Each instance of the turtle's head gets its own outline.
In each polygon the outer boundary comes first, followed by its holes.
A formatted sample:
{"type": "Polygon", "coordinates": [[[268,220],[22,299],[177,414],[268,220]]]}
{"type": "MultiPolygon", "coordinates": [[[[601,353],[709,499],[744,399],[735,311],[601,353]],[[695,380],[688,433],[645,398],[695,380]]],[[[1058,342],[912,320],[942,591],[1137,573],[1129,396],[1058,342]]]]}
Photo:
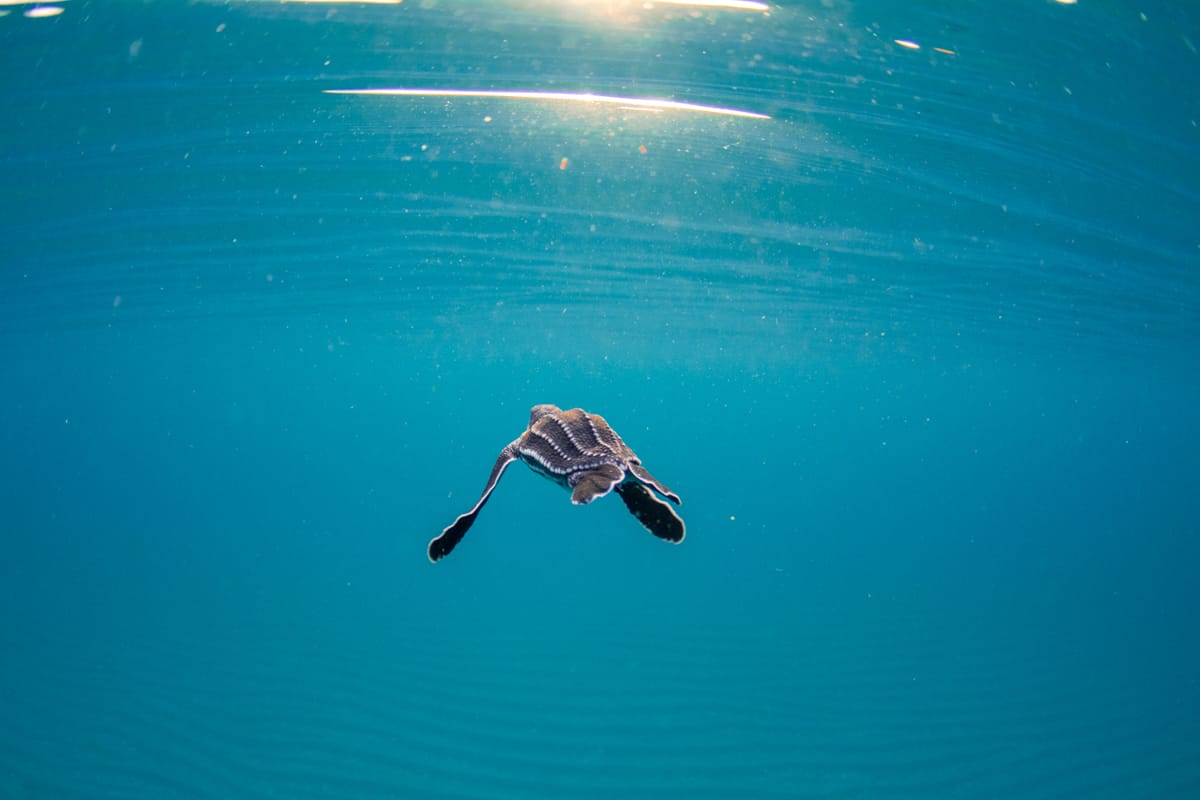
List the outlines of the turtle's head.
{"type": "Polygon", "coordinates": [[[541,404],[532,407],[530,413],[529,426],[531,427],[540,419],[545,416],[553,414],[561,413],[561,409],[555,405],[549,404],[541,404]]]}

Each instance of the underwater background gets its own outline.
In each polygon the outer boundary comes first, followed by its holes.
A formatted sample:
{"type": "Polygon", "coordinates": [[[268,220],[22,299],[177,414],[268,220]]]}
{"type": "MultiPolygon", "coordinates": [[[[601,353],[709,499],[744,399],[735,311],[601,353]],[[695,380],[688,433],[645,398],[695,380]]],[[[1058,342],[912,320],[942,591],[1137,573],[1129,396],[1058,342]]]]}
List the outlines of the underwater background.
{"type": "Polygon", "coordinates": [[[1200,12],[1166,0],[683,3],[406,0],[398,3],[68,1],[0,4],[0,531],[0,798],[1184,798],[1200,796],[1200,524],[1200,12]],[[521,434],[537,402],[603,414],[657,477],[681,495],[688,539],[676,547],[649,536],[614,496],[576,508],[562,490],[515,464],[455,553],[431,565],[425,544],[476,500],[499,449],[521,434]]]}

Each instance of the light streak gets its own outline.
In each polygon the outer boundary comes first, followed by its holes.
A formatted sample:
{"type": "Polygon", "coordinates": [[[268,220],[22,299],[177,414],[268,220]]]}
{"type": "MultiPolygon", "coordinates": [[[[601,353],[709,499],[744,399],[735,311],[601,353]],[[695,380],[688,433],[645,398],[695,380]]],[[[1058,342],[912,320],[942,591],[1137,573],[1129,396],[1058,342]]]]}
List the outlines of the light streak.
{"type": "Polygon", "coordinates": [[[528,91],[472,90],[409,88],[381,88],[377,89],[355,89],[323,90],[328,94],[381,96],[491,98],[545,101],[558,101],[625,106],[640,110],[675,111],[695,112],[752,119],[771,119],[768,115],[750,111],[661,99],[621,97],[586,93],[528,91]]]}

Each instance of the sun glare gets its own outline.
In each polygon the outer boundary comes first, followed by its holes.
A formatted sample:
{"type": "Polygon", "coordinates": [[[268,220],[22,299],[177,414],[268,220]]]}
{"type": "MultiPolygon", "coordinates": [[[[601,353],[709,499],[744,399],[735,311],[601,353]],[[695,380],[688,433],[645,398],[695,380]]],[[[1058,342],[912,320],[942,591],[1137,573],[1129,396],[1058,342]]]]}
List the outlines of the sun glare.
{"type": "Polygon", "coordinates": [[[506,91],[406,88],[381,88],[377,89],[356,89],[324,90],[328,94],[389,96],[491,98],[542,101],[556,101],[577,103],[614,105],[639,110],[692,112],[755,119],[771,119],[768,115],[744,110],[661,99],[623,97],[582,93],[530,91],[506,91]]]}

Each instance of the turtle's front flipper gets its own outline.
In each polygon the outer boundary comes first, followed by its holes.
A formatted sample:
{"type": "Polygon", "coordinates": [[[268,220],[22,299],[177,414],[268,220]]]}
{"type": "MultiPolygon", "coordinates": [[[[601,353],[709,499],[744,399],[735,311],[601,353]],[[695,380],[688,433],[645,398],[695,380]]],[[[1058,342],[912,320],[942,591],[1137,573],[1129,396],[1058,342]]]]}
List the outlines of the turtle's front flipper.
{"type": "Polygon", "coordinates": [[[616,490],[629,510],[647,530],[659,538],[675,543],[681,542],[685,535],[685,524],[669,504],[659,498],[641,483],[630,481],[617,486],[616,490]]]}
{"type": "Polygon", "coordinates": [[[487,501],[507,466],[518,458],[515,441],[502,450],[493,467],[486,486],[481,496],[472,509],[461,515],[439,535],[430,541],[428,548],[428,556],[431,562],[436,562],[450,553],[473,524],[479,512],[487,501]]]}
{"type": "Polygon", "coordinates": [[[632,473],[641,481],[677,505],[680,504],[680,498],[666,486],[655,478],[639,463],[632,463],[629,468],[632,473]]]}

